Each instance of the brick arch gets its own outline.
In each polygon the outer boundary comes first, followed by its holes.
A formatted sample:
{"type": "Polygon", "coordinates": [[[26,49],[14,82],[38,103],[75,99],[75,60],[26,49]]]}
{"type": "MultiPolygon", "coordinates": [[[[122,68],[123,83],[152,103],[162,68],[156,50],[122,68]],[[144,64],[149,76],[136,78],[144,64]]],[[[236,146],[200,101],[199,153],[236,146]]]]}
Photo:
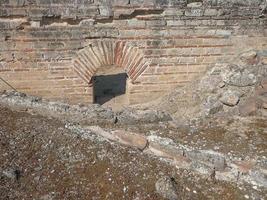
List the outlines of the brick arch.
{"type": "Polygon", "coordinates": [[[88,46],[78,51],[76,56],[73,61],[75,71],[82,79],[88,83],[92,80],[91,79],[100,67],[105,66],[117,65],[118,67],[122,67],[125,71],[131,81],[134,83],[137,78],[145,71],[145,69],[149,67],[149,61],[143,57],[143,53],[138,47],[134,47],[129,45],[124,41],[95,41],[88,46]]]}

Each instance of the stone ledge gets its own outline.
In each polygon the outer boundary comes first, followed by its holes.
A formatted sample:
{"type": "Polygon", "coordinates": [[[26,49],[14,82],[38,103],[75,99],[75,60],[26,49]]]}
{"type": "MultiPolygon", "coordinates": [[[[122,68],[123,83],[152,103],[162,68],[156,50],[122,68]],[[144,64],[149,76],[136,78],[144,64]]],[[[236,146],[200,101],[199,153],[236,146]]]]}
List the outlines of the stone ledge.
{"type": "Polygon", "coordinates": [[[217,152],[204,150],[194,150],[193,147],[188,148],[179,144],[175,144],[170,138],[163,138],[156,136],[148,136],[146,137],[142,135],[122,130],[106,131],[100,127],[92,126],[84,128],[94,134],[119,143],[130,147],[137,148],[145,153],[161,158],[165,159],[178,168],[189,169],[198,173],[212,176],[217,179],[232,182],[240,181],[265,187],[267,186],[267,182],[264,177],[266,176],[266,170],[256,165],[256,161],[238,161],[237,159],[229,158],[222,154],[217,152]]]}

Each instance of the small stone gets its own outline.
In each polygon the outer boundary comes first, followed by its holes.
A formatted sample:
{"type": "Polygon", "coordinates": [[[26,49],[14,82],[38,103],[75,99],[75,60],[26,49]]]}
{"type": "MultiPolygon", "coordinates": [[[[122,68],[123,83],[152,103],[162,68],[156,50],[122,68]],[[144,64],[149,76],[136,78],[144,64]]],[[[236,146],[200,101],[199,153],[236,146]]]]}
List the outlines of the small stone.
{"type": "Polygon", "coordinates": [[[128,187],[126,186],[123,187],[123,192],[126,193],[128,189],[128,187]]]}
{"type": "Polygon", "coordinates": [[[241,60],[246,63],[251,64],[256,64],[257,62],[257,52],[252,50],[253,51],[250,51],[243,53],[240,57],[241,60]]]}
{"type": "Polygon", "coordinates": [[[162,197],[167,199],[170,200],[177,200],[179,199],[177,194],[176,185],[174,179],[170,177],[166,176],[164,176],[157,181],[155,185],[157,193],[161,195],[162,197]]]}
{"type": "Polygon", "coordinates": [[[252,59],[256,57],[257,56],[257,52],[256,52],[252,50],[253,51],[244,52],[246,53],[241,54],[240,58],[243,59],[252,59]]]}
{"type": "Polygon", "coordinates": [[[248,199],[249,199],[249,196],[248,195],[244,195],[245,198],[248,199]]]}
{"type": "Polygon", "coordinates": [[[6,170],[5,170],[2,172],[4,176],[5,175],[7,178],[15,180],[19,181],[18,180],[20,179],[21,175],[21,171],[17,169],[13,170],[14,169],[8,169],[6,170]]]}
{"type": "Polygon", "coordinates": [[[213,150],[214,149],[215,150],[219,150],[221,148],[218,146],[214,146],[213,150]]]}
{"type": "Polygon", "coordinates": [[[221,88],[225,87],[225,83],[224,82],[220,82],[218,86],[221,88]]]}
{"type": "Polygon", "coordinates": [[[228,91],[224,93],[220,99],[220,101],[224,104],[228,106],[233,106],[237,105],[239,101],[239,96],[234,92],[232,91],[228,91]]]}
{"type": "Polygon", "coordinates": [[[5,170],[2,172],[3,174],[4,175],[8,178],[12,179],[16,179],[16,174],[15,176],[14,170],[10,169],[9,170],[5,170]]]}

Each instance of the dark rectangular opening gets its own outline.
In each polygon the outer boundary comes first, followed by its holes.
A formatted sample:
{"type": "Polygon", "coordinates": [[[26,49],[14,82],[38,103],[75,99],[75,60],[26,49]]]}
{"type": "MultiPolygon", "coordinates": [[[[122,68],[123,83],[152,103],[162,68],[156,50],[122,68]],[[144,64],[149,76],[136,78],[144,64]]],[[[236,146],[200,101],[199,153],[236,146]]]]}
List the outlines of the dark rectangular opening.
{"type": "Polygon", "coordinates": [[[102,75],[94,76],[93,79],[93,85],[94,103],[96,103],[102,105],[114,98],[118,96],[123,95],[126,93],[126,83],[127,77],[126,73],[119,73],[117,74],[102,75]]]}

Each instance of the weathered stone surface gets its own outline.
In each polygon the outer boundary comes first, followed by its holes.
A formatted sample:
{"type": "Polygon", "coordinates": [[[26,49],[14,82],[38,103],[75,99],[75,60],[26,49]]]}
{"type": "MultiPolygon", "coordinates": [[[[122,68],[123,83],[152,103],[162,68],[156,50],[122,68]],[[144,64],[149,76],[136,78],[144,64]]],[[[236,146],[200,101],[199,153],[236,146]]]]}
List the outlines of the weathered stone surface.
{"type": "Polygon", "coordinates": [[[204,101],[202,105],[204,108],[204,112],[208,115],[210,115],[215,114],[219,112],[223,109],[223,105],[222,103],[218,101],[218,97],[216,96],[211,96],[213,95],[209,96],[208,96],[206,100],[204,101]]]}
{"type": "Polygon", "coordinates": [[[10,169],[6,169],[5,171],[4,169],[1,173],[1,174],[10,179],[15,180],[18,178],[18,170],[10,169]]]}
{"type": "Polygon", "coordinates": [[[116,137],[110,132],[103,130],[101,127],[97,126],[90,126],[85,129],[87,129],[95,134],[96,134],[110,140],[114,140],[112,141],[116,140],[116,137]]]}
{"type": "Polygon", "coordinates": [[[173,164],[177,165],[177,166],[182,168],[187,167],[189,166],[191,161],[186,157],[182,154],[184,154],[184,151],[176,148],[174,146],[170,145],[161,144],[161,143],[154,141],[149,141],[149,147],[148,152],[150,152],[157,156],[169,159],[173,161],[173,164]]]}
{"type": "Polygon", "coordinates": [[[227,164],[225,158],[222,154],[211,151],[190,151],[186,152],[186,154],[190,159],[199,161],[199,162],[204,164],[218,171],[222,171],[226,168],[227,164]]]}
{"type": "Polygon", "coordinates": [[[246,116],[255,115],[257,111],[258,107],[256,102],[256,98],[254,97],[250,97],[252,98],[247,99],[243,104],[239,106],[239,112],[241,116],[246,116]]]}
{"type": "Polygon", "coordinates": [[[224,6],[222,5],[233,6],[233,5],[240,6],[257,6],[264,2],[263,0],[218,0],[217,3],[217,5],[224,6]]]}
{"type": "Polygon", "coordinates": [[[164,112],[152,110],[140,110],[136,109],[136,110],[131,108],[127,108],[117,114],[118,122],[121,123],[130,124],[145,123],[149,123],[163,121],[167,121],[171,120],[171,119],[170,115],[169,115],[164,112]]]}
{"type": "Polygon", "coordinates": [[[204,14],[206,16],[217,16],[218,14],[218,13],[217,9],[205,9],[204,14]]]}
{"type": "Polygon", "coordinates": [[[238,170],[240,172],[246,174],[250,172],[253,168],[255,166],[256,162],[252,160],[248,160],[250,161],[238,161],[234,162],[235,166],[238,170]]]}
{"type": "Polygon", "coordinates": [[[239,87],[243,87],[255,85],[257,82],[257,77],[252,73],[251,73],[246,69],[242,69],[237,66],[231,65],[233,66],[229,66],[228,70],[225,71],[223,75],[223,78],[224,82],[230,85],[236,86],[239,87]]]}
{"type": "Polygon", "coordinates": [[[198,17],[203,16],[204,12],[204,10],[199,8],[194,8],[190,9],[187,9],[185,12],[185,16],[192,17],[198,17]]]}
{"type": "Polygon", "coordinates": [[[267,169],[254,169],[256,170],[252,170],[251,169],[250,174],[253,180],[262,186],[267,187],[267,169]]]}
{"type": "Polygon", "coordinates": [[[148,145],[148,141],[145,137],[140,134],[130,133],[132,132],[127,132],[120,130],[115,130],[117,131],[113,131],[112,133],[115,138],[118,139],[119,142],[126,145],[137,148],[140,150],[144,150],[148,145]]]}
{"type": "Polygon", "coordinates": [[[164,198],[168,199],[169,200],[177,200],[181,198],[178,196],[176,187],[175,183],[173,179],[167,176],[163,176],[165,177],[162,177],[158,180],[157,181],[155,185],[156,190],[158,194],[159,194],[164,198]]]}
{"type": "Polygon", "coordinates": [[[193,2],[188,4],[187,3],[187,7],[192,8],[197,8],[202,6],[202,2],[193,2]]]}
{"type": "Polygon", "coordinates": [[[266,96],[267,92],[267,80],[265,77],[256,88],[255,91],[256,95],[262,96],[266,96]]]}
{"type": "Polygon", "coordinates": [[[255,64],[259,62],[259,59],[257,57],[257,52],[255,51],[249,51],[247,52],[246,52],[242,54],[241,53],[240,59],[244,62],[248,64],[255,64]]]}
{"type": "Polygon", "coordinates": [[[228,91],[227,91],[224,93],[223,94],[221,98],[220,97],[220,101],[224,104],[228,106],[233,106],[237,105],[239,101],[239,97],[238,93],[230,90],[228,91]]]}

